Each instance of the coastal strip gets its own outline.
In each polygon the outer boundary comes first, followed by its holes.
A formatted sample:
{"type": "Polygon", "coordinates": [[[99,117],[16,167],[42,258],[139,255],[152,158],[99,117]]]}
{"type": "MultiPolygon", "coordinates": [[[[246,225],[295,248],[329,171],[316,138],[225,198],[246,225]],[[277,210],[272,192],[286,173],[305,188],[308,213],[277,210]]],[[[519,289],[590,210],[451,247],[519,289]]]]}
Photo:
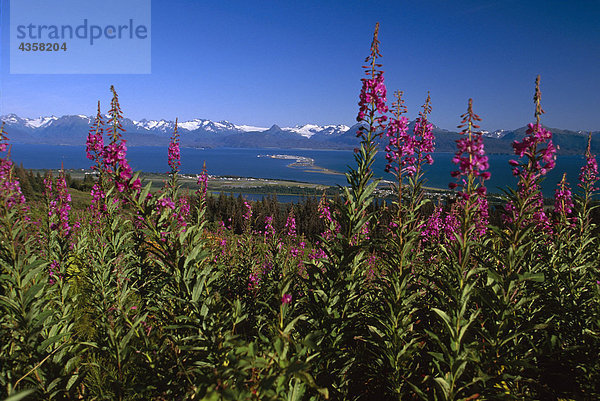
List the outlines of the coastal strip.
{"type": "Polygon", "coordinates": [[[285,167],[292,168],[296,168],[301,169],[305,172],[317,173],[333,175],[342,175],[344,174],[334,170],[315,165],[315,160],[311,158],[303,156],[292,155],[282,154],[260,154],[256,157],[263,158],[268,158],[286,160],[292,160],[294,161],[285,167]]]}

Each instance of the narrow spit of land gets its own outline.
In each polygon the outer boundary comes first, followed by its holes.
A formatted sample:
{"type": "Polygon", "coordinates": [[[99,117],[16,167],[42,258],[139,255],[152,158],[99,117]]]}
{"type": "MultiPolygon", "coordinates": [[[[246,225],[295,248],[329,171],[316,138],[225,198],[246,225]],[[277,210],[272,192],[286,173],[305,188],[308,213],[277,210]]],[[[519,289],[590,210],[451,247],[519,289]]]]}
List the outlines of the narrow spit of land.
{"type": "Polygon", "coordinates": [[[316,165],[314,159],[307,157],[294,155],[280,154],[261,154],[256,157],[263,158],[267,158],[287,160],[295,160],[285,167],[292,168],[296,168],[301,169],[305,172],[319,173],[323,174],[338,175],[343,175],[343,173],[316,165]]]}

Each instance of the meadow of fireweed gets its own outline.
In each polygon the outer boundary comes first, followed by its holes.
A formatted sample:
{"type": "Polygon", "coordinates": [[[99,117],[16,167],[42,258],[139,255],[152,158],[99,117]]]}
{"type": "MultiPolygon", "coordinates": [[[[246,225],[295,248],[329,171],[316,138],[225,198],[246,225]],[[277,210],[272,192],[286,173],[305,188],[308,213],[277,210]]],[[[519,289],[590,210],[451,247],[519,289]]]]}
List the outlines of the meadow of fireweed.
{"type": "Polygon", "coordinates": [[[127,160],[121,109],[115,89],[107,118],[99,110],[88,136],[86,151],[96,173],[89,209],[75,214],[63,175],[45,177],[44,202],[34,204],[23,197],[12,166],[6,133],[1,129],[0,151],[8,154],[0,162],[0,396],[21,399],[160,400],[356,400],[595,399],[600,398],[600,280],[597,227],[590,220],[599,172],[589,146],[574,195],[564,176],[556,191],[554,208],[545,207],[539,184],[556,162],[551,133],[541,125],[541,90],[538,76],[534,98],[535,118],[522,141],[513,144],[517,159],[509,161],[519,186],[506,192],[502,227],[489,224],[485,182],[491,175],[472,99],[462,117],[450,185],[457,195],[446,204],[429,205],[423,191],[423,165],[433,163],[434,138],[428,117],[433,107],[429,95],[411,133],[401,92],[397,92],[390,113],[381,65],[377,25],[366,65],[359,101],[360,143],[339,204],[322,199],[318,210],[325,229],[317,241],[309,241],[298,233],[293,209],[283,227],[275,229],[272,215],[259,222],[246,201],[241,234],[233,232],[229,221],[210,227],[205,220],[207,169],[199,177],[200,191],[185,194],[178,185],[180,156],[177,124],[168,149],[169,180],[155,193],[136,176],[127,160]],[[386,140],[386,170],[395,176],[396,201],[384,210],[370,208],[378,181],[371,170],[380,140],[386,140]],[[393,217],[383,226],[381,212],[393,217]]]}

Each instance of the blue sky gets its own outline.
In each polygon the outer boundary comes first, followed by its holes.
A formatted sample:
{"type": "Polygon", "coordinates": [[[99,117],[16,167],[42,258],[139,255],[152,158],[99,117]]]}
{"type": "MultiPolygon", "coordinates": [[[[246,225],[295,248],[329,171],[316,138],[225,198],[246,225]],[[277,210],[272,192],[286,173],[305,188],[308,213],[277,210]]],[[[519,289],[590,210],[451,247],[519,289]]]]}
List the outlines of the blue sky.
{"type": "Polygon", "coordinates": [[[261,126],[288,126],[307,123],[352,125],[355,121],[363,62],[368,53],[375,23],[379,22],[382,60],[388,91],[404,90],[410,118],[414,118],[430,90],[433,107],[431,120],[441,128],[455,129],[470,97],[485,129],[515,129],[533,120],[533,91],[536,74],[541,74],[542,84],[543,122],[550,127],[584,130],[600,130],[600,1],[440,1],[377,1],[361,0],[331,1],[237,1],[152,0],[152,73],[145,75],[126,74],[24,75],[9,73],[7,0],[0,0],[2,4],[2,53],[0,71],[0,114],[15,113],[25,117],[71,114],[94,114],[98,99],[106,112],[110,99],[109,85],[116,85],[125,116],[134,119],[178,119],[204,118],[261,126]]]}

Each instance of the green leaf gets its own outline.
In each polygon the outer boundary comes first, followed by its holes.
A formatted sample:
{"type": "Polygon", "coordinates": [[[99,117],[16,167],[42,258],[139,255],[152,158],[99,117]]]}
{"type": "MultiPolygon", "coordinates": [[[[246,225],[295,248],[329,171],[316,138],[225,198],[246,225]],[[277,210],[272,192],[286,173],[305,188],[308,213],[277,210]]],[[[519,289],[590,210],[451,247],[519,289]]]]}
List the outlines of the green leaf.
{"type": "Polygon", "coordinates": [[[34,390],[32,389],[28,389],[30,390],[25,390],[20,392],[17,394],[10,396],[3,401],[18,401],[23,399],[33,393],[34,393],[34,390]]]}

